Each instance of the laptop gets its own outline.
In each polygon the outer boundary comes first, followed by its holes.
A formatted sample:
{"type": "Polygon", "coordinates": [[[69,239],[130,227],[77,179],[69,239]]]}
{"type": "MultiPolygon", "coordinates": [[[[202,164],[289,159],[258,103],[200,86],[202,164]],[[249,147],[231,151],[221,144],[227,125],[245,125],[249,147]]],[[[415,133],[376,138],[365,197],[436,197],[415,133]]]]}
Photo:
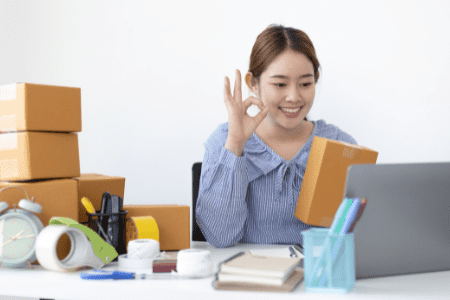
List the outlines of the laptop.
{"type": "Polygon", "coordinates": [[[355,264],[356,278],[365,278],[406,274],[446,270],[450,270],[450,163],[443,163],[384,164],[366,165],[353,165],[348,168],[345,197],[352,198],[367,198],[367,203],[365,209],[354,229],[355,257],[355,264]]]}

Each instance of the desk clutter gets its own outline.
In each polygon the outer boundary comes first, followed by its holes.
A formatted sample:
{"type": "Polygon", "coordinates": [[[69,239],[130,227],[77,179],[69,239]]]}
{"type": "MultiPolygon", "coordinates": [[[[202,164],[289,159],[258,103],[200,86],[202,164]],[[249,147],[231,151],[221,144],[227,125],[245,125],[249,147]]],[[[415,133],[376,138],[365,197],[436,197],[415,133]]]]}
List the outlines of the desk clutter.
{"type": "Polygon", "coordinates": [[[365,198],[361,200],[357,198],[353,199],[345,198],[342,202],[337,211],[331,227],[329,229],[323,228],[312,228],[302,232],[304,242],[303,246],[305,259],[304,263],[305,277],[305,287],[307,292],[334,293],[347,293],[355,285],[355,270],[354,241],[352,231],[357,221],[362,214],[367,202],[365,198]]]}
{"type": "Polygon", "coordinates": [[[291,292],[303,278],[303,270],[298,266],[303,258],[292,258],[269,256],[259,255],[255,255],[249,252],[241,252],[222,263],[213,285],[218,290],[262,291],[267,292],[291,292]]]}
{"type": "MultiPolygon", "coordinates": [[[[78,134],[81,130],[81,88],[22,83],[0,85],[0,262],[2,267],[23,268],[33,268],[33,264],[39,263],[46,269],[59,272],[71,272],[84,267],[101,268],[127,253],[127,244],[133,241],[151,239],[158,244],[158,251],[176,251],[190,247],[190,206],[168,205],[124,205],[125,178],[98,174],[81,174],[78,144],[78,134]]],[[[172,255],[155,257],[156,271],[176,270],[172,255]]]]}

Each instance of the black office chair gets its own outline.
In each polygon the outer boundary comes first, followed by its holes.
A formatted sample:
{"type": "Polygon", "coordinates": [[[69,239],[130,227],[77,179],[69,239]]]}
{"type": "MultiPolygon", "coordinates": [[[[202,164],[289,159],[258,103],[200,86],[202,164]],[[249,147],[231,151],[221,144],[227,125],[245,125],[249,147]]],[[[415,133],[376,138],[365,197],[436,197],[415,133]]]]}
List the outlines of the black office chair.
{"type": "Polygon", "coordinates": [[[192,203],[192,241],[206,241],[206,240],[201,231],[196,221],[195,209],[198,196],[199,187],[200,181],[201,169],[202,163],[198,162],[193,164],[192,169],[192,198],[193,196],[192,203]]]}

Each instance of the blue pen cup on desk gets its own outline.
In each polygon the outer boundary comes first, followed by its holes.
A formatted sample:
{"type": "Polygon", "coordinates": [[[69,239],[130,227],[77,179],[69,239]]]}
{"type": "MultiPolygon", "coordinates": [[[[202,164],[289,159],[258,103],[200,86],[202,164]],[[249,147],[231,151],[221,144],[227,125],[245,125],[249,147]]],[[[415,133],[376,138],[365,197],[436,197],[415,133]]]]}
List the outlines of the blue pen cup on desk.
{"type": "Polygon", "coordinates": [[[355,269],[354,246],[354,237],[353,233],[341,234],[330,234],[330,229],[317,228],[313,228],[302,232],[303,237],[305,286],[306,292],[319,293],[346,293],[355,285],[355,269]]]}

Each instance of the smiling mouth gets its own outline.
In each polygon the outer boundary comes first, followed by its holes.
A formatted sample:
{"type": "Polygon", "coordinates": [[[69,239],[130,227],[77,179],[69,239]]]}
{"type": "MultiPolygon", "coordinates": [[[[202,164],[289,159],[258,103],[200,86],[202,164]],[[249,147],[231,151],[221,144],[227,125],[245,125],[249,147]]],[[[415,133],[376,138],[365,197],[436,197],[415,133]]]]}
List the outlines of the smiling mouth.
{"type": "Polygon", "coordinates": [[[280,107],[280,108],[283,112],[290,113],[296,113],[300,111],[301,107],[293,108],[284,108],[280,107]]]}

